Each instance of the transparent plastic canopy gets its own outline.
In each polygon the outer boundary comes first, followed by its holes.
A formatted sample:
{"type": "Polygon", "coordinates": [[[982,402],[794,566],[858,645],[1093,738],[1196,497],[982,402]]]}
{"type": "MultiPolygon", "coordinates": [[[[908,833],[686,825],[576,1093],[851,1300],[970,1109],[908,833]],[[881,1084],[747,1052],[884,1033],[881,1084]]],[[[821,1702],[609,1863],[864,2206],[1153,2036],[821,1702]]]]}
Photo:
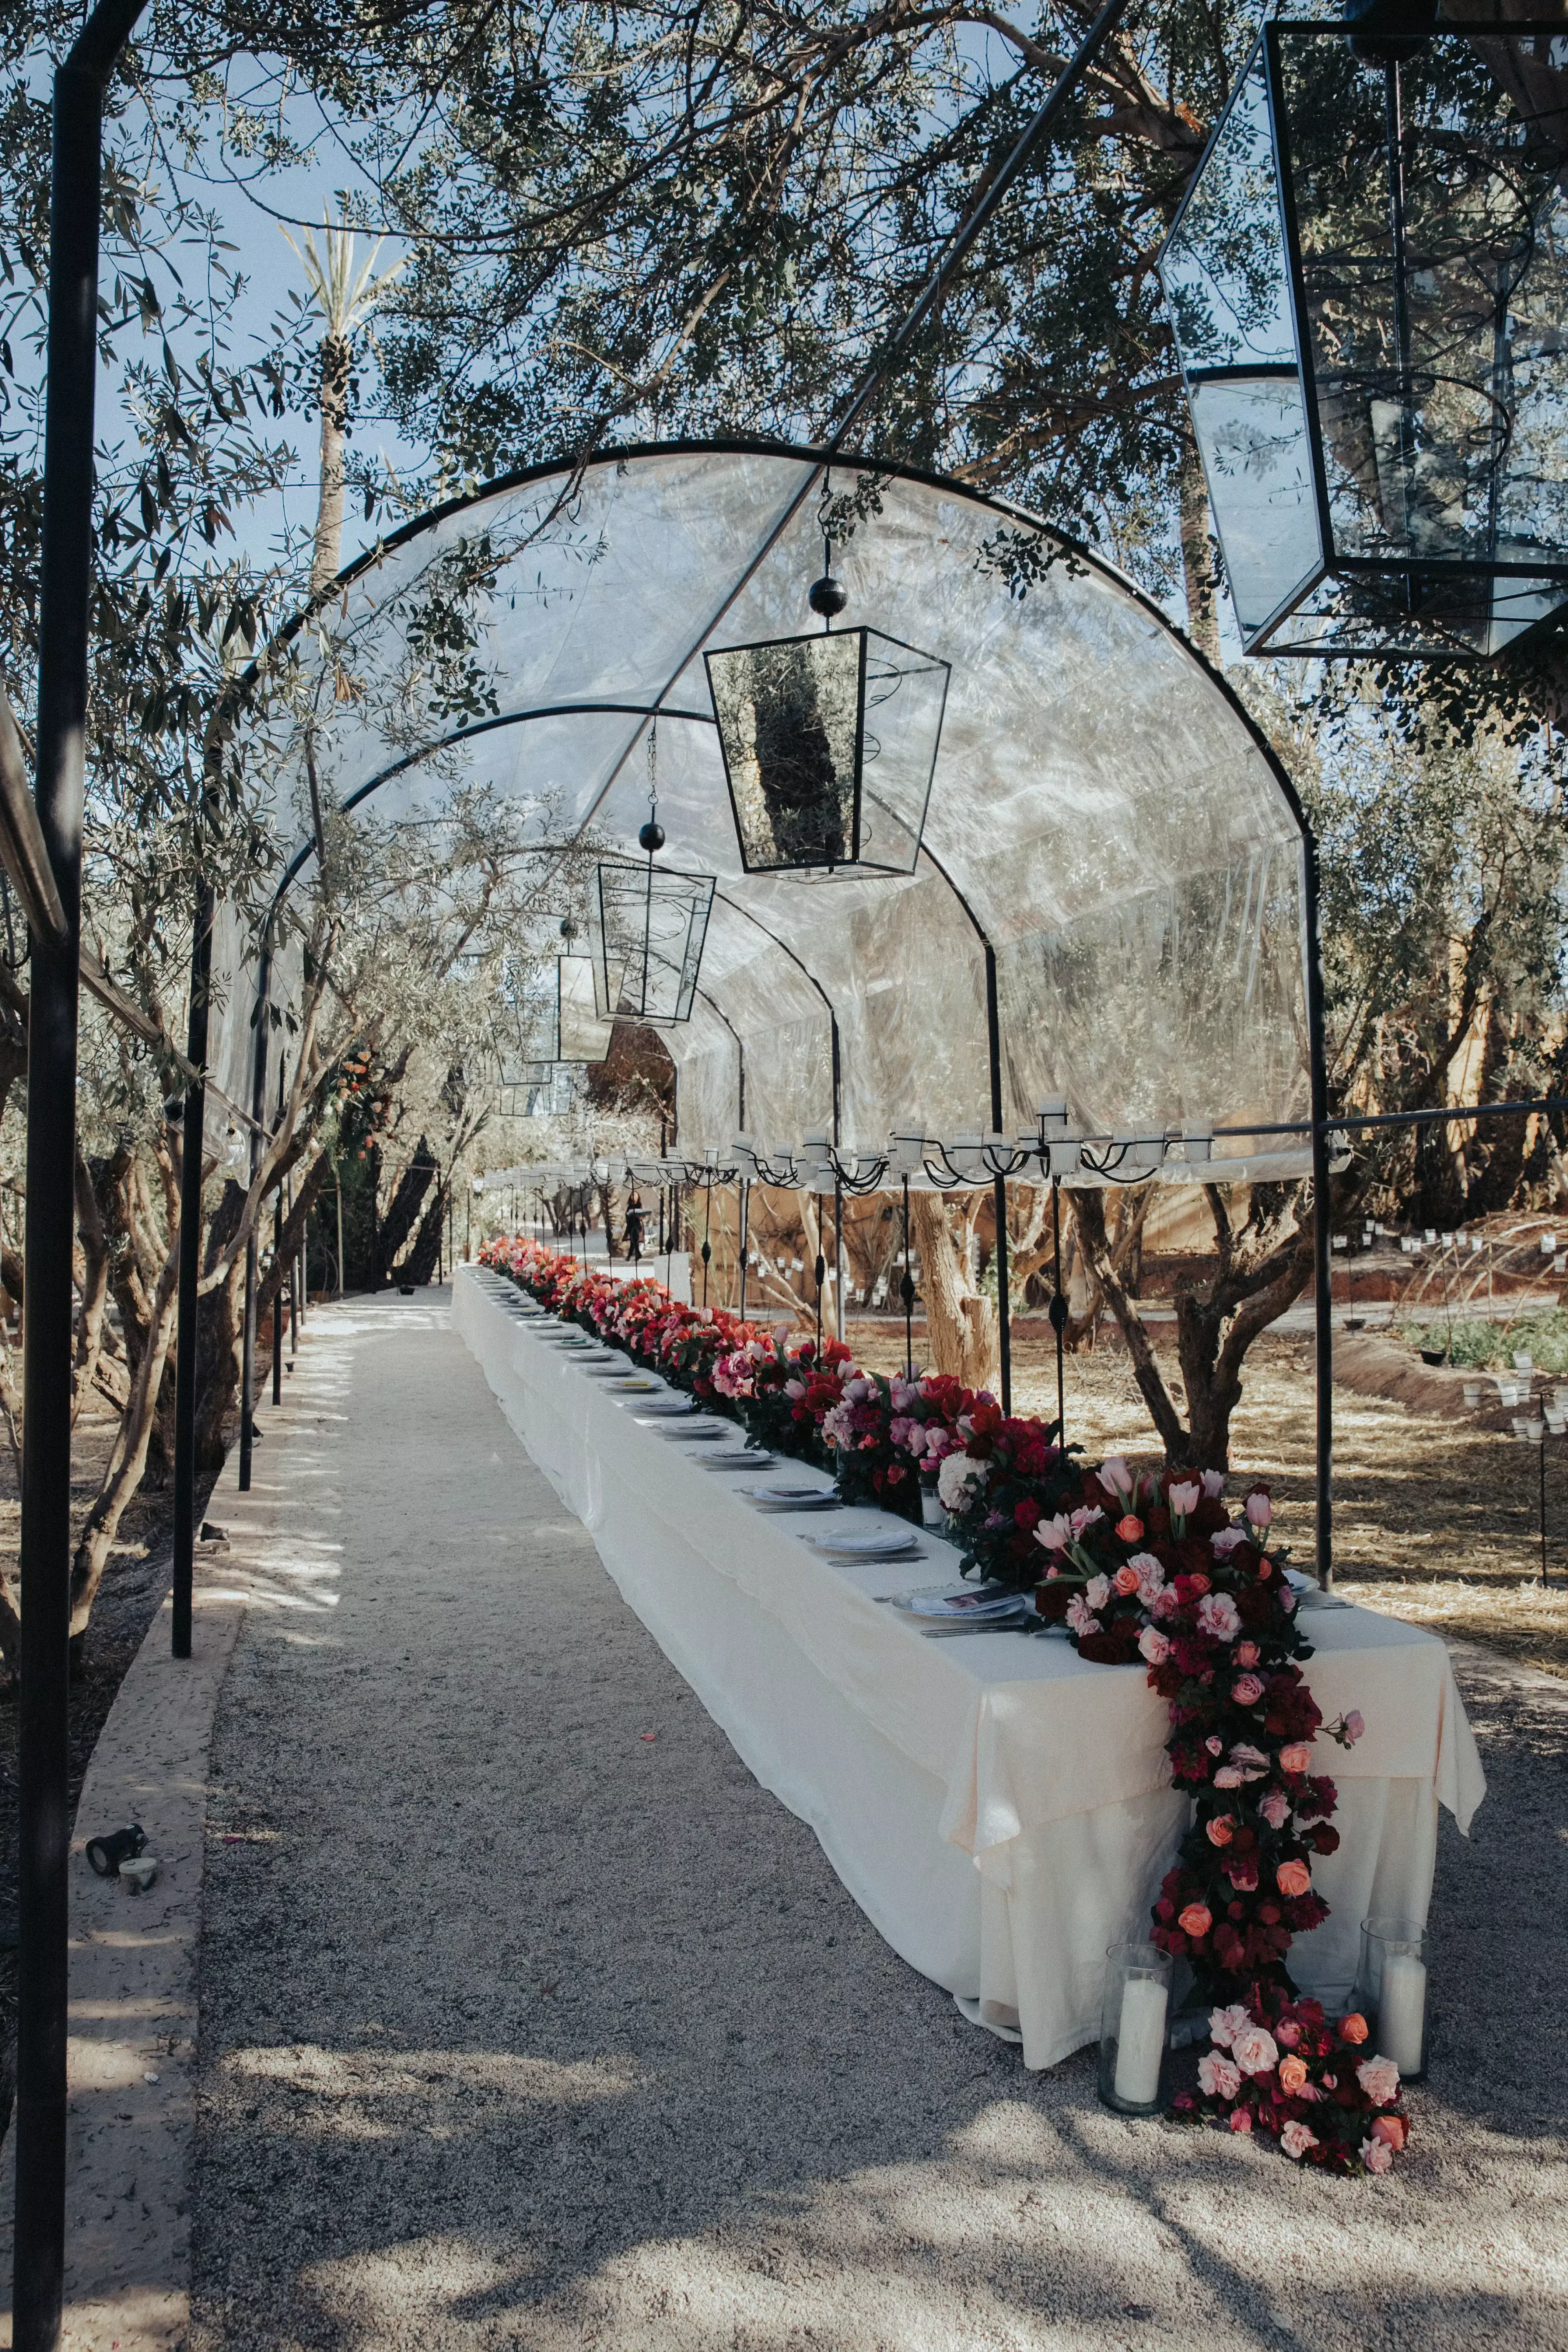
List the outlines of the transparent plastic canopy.
{"type": "MultiPolygon", "coordinates": [[[[1309,1107],[1303,825],[1285,776],[1229,691],[1127,579],[1016,509],[939,479],[879,470],[874,510],[834,552],[849,599],[839,626],[867,627],[946,667],[945,699],[918,854],[909,873],[749,873],[742,861],[704,656],[809,633],[808,587],[821,571],[823,467],[812,455],[773,446],[663,445],[518,478],[435,513],[366,556],[291,650],[305,686],[281,765],[304,809],[303,745],[308,723],[319,792],[390,819],[420,821],[477,786],[511,798],[542,844],[577,845],[636,877],[652,777],[666,840],[655,871],[711,881],[705,927],[671,940],[672,1002],[653,1007],[676,1065],[680,1150],[728,1150],[738,1130],[785,1146],[815,1133],[869,1150],[911,1126],[933,1136],[1030,1129],[1040,1099],[1062,1095],[1087,1132],[1297,1121],[1309,1107]]],[[[579,959],[559,1008],[560,1049],[626,1007],[579,959]]],[[[837,464],[829,486],[838,494],[871,469],[837,464]]],[[[1215,1142],[1215,1158],[1247,1151],[1238,1136],[1215,1142]]]]}

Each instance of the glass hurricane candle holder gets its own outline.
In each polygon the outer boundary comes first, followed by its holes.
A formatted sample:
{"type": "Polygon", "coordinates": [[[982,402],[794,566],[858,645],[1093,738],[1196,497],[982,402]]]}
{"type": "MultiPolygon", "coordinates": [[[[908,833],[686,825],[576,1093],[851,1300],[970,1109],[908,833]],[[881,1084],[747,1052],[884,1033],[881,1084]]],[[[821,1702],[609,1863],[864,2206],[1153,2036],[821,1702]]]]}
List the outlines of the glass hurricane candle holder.
{"type": "Polygon", "coordinates": [[[1161,2080],[1167,2042],[1173,1963],[1168,1954],[1148,1942],[1125,1942],[1108,1948],[1099,2057],[1099,2095],[1102,2103],[1119,2114],[1150,2116],[1162,2111],[1161,2080]]]}
{"type": "Polygon", "coordinates": [[[1372,1916],[1363,1922],[1356,2000],[1372,2031],[1371,2049],[1398,2067],[1403,2084],[1418,2083],[1426,2078],[1427,2049],[1427,1938],[1423,1922],[1396,1916],[1372,1916]]]}

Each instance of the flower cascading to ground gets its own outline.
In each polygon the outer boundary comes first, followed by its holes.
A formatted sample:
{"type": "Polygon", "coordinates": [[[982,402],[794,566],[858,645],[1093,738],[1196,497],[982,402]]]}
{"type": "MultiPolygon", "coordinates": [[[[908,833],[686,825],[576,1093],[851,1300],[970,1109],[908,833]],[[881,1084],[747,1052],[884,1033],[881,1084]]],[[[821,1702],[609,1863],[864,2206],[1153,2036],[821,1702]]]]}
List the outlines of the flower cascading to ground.
{"type": "Polygon", "coordinates": [[[1281,1554],[1269,1537],[1274,1507],[1266,1486],[1253,1486],[1233,1523],[1218,1472],[1137,1474],[1115,1457],[1080,1477],[1077,1506],[1040,1523],[1034,1534],[1049,1562],[1036,1601],[1040,1615],[1063,1624],[1082,1655],[1107,1664],[1143,1663],[1149,1682],[1168,1705],[1173,1781],[1194,1796],[1194,1818],[1155,1906],[1151,1939],[1190,1967],[1198,1997],[1216,2004],[1198,2091],[1175,2102],[1184,2116],[1273,2134],[1289,2157],[1342,2170],[1384,2170],[1408,2132],[1391,2062],[1360,2051],[1368,2029],[1358,2015],[1331,2024],[1319,2003],[1300,1999],[1285,1961],[1294,1937],[1321,1925],[1329,1908],[1312,1884],[1313,1861],[1338,1849],[1335,1782],[1310,1770],[1319,1733],[1350,1748],[1364,1728],[1356,1713],[1325,1727],[1299,1662],[1310,1656],[1281,1554]]]}

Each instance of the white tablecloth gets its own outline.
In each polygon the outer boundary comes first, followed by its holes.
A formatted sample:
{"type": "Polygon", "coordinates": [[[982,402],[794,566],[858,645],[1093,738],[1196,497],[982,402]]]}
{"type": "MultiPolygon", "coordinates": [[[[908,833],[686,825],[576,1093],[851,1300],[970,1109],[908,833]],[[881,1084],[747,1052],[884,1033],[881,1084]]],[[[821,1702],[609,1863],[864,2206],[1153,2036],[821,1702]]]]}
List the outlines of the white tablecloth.
{"type": "MultiPolygon", "coordinates": [[[[520,1314],[516,1286],[480,1269],[459,1271],[453,1317],[526,1448],[591,1534],[615,1582],[762,1783],[814,1828],[838,1875],[895,1950],[994,2023],[1019,2028],[1026,2064],[1047,2067],[1097,2035],[1104,1954],[1109,1944],[1141,1933],[1189,1812],[1169,1780],[1166,1710],[1139,1669],[1082,1662],[1066,1642],[999,1633],[934,1641],[876,1596],[950,1579],[957,1554],[927,1533],[922,1561],[834,1563],[807,1547],[805,1535],[889,1526],[880,1513],[852,1511],[824,1519],[763,1512],[744,1493],[763,1473],[710,1471],[634,1397],[609,1389],[520,1314]]],[[[1467,1827],[1486,1785],[1444,1644],[1416,1628],[1356,1608],[1314,1610],[1309,1682],[1326,1719],[1359,1707],[1367,1733],[1352,1754],[1321,1741],[1313,1766],[1339,1782],[1341,1848],[1313,1871],[1333,1916],[1293,1948],[1290,1968],[1304,1989],[1343,2000],[1353,1980],[1361,1920],[1373,1910],[1425,1917],[1432,1886],[1439,1801],[1467,1827]]]]}

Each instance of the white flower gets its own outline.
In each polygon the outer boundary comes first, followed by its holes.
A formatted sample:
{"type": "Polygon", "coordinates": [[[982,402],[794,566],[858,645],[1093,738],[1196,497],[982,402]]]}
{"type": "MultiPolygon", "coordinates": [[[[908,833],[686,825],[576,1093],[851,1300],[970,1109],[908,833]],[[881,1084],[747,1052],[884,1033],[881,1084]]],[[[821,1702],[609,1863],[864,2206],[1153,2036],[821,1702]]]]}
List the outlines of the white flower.
{"type": "Polygon", "coordinates": [[[1072,1535],[1075,1539],[1081,1538],[1089,1528],[1103,1519],[1104,1514],[1099,1506],[1080,1507],[1070,1514],[1070,1524],[1072,1535]]]}
{"type": "Polygon", "coordinates": [[[1202,1490],[1197,1481],[1174,1483],[1169,1489],[1168,1499],[1170,1508],[1173,1514],[1184,1517],[1195,1508],[1202,1490]]]}
{"type": "Polygon", "coordinates": [[[1213,1470],[1205,1470],[1200,1475],[1205,1494],[1211,1499],[1218,1499],[1223,1496],[1226,1481],[1226,1474],[1213,1470]]]}
{"type": "Polygon", "coordinates": [[[1200,2059],[1198,2072],[1200,2087],[1205,2095],[1234,2099],[1239,2090],[1241,2078],[1239,2071],[1230,2060],[1213,2054],[1206,2054],[1200,2059]]]}
{"type": "Polygon", "coordinates": [[[1245,2074],[1265,2074],[1279,2063],[1279,2049],[1272,2035],[1263,2027],[1250,2021],[1234,2032],[1231,2046],[1236,2062],[1245,2074]]]}
{"type": "Polygon", "coordinates": [[[1131,1495],[1133,1482],[1131,1474],[1124,1458],[1113,1455],[1101,1463],[1100,1474],[1102,1483],[1125,1497],[1131,1495]]]}
{"type": "Polygon", "coordinates": [[[1169,1657],[1171,1645],[1169,1640],[1156,1626],[1151,1624],[1144,1627],[1139,1638],[1139,1650],[1148,1664],[1154,1665],[1162,1664],[1169,1657]]]}
{"type": "Polygon", "coordinates": [[[1084,1599],[1088,1607],[1093,1611],[1103,1610],[1110,1596],[1110,1579],[1105,1573],[1100,1573],[1089,1580],[1085,1589],[1084,1599]]]}
{"type": "Polygon", "coordinates": [[[946,1511],[954,1515],[967,1507],[973,1488],[984,1481],[985,1474],[982,1464],[961,1453],[952,1453],[942,1460],[938,1475],[937,1486],[939,1498],[946,1511]]]}
{"type": "Polygon", "coordinates": [[[1072,1539],[1073,1532],[1069,1518],[1058,1514],[1040,1520],[1035,1529],[1035,1539],[1049,1551],[1065,1551],[1072,1539]]]}
{"type": "Polygon", "coordinates": [[[1319,2145],[1318,2137],[1303,2123],[1298,2120],[1291,2120],[1285,2125],[1280,2135],[1280,2143],[1283,2153],[1289,2158],[1299,2161],[1309,2147],[1319,2145]]]}
{"type": "Polygon", "coordinates": [[[1232,2046],[1236,2034],[1250,2022],[1249,2013],[1244,2004],[1237,2003],[1222,2010],[1215,2010],[1211,2014],[1209,2032],[1211,2042],[1219,2047],[1227,2049],[1232,2046]]]}
{"type": "Polygon", "coordinates": [[[1131,1556],[1125,1564],[1137,1573],[1139,1596],[1148,1606],[1165,1583],[1163,1566],[1151,1553],[1140,1552],[1131,1556]]]}
{"type": "Polygon", "coordinates": [[[1202,1631],[1221,1641],[1233,1641],[1240,1632],[1241,1622],[1235,1602],[1225,1593],[1209,1592],[1203,1595],[1198,1604],[1197,1620],[1202,1631]]]}
{"type": "Polygon", "coordinates": [[[1217,1556],[1224,1557],[1239,1545],[1249,1539],[1245,1529],[1228,1527],[1214,1535],[1211,1540],[1211,1549],[1217,1556]]]}

